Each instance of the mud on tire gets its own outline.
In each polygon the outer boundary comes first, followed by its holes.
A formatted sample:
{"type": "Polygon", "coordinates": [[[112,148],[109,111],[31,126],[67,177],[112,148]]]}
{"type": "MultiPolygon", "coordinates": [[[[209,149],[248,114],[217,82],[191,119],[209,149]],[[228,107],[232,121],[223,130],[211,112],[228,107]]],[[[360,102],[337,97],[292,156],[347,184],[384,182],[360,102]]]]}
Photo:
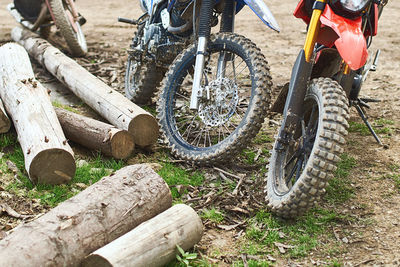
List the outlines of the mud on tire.
{"type": "Polygon", "coordinates": [[[327,183],[336,169],[336,165],[340,159],[340,155],[343,151],[342,146],[346,143],[344,138],[347,134],[349,113],[348,100],[344,92],[338,83],[328,78],[318,78],[311,81],[305,100],[305,104],[309,101],[314,101],[318,106],[318,119],[316,129],[315,140],[308,158],[302,169],[300,175],[291,187],[286,185],[288,190],[281,190],[286,186],[281,184],[288,181],[283,166],[287,166],[286,156],[276,150],[277,142],[275,143],[270,162],[266,191],[267,195],[266,200],[271,211],[277,215],[284,218],[293,218],[301,215],[314,205],[315,202],[324,194],[327,183]]]}
{"type": "MultiPolygon", "coordinates": [[[[248,95],[248,106],[244,105],[245,112],[242,119],[238,119],[239,122],[233,126],[231,132],[222,138],[213,136],[209,133],[208,140],[204,141],[203,147],[203,141],[198,144],[192,143],[189,138],[184,138],[185,134],[177,124],[177,120],[183,120],[174,113],[176,109],[189,109],[190,88],[190,84],[186,86],[188,88],[184,99],[182,89],[187,76],[193,75],[196,50],[196,46],[192,45],[179,54],[171,66],[163,81],[162,90],[159,95],[157,109],[161,131],[173,154],[177,157],[200,164],[212,164],[228,159],[245,147],[249,142],[258,132],[263,122],[269,108],[270,98],[270,89],[272,84],[268,65],[259,49],[248,39],[240,35],[228,33],[221,33],[211,36],[208,46],[208,53],[210,58],[213,53],[218,53],[221,51],[229,51],[233,67],[235,58],[232,55],[238,56],[245,63],[241,66],[247,67],[250,74],[248,89],[246,91],[248,95]],[[183,99],[188,102],[182,105],[183,99]],[[218,139],[213,141],[213,137],[218,139]],[[181,99],[177,100],[178,97],[182,97],[181,99]]],[[[204,118],[194,115],[192,120],[197,123],[200,130],[209,125],[204,126],[204,118]]],[[[205,72],[211,72],[212,64],[206,65],[205,72]]]]}

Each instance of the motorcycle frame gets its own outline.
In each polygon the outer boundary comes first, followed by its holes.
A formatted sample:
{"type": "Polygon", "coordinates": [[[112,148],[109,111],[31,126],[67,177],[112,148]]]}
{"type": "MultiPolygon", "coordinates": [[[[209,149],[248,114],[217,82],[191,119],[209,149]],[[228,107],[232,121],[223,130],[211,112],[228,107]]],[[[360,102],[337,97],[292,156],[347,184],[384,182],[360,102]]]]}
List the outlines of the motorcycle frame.
{"type": "MultiPolygon", "coordinates": [[[[327,0],[315,0],[310,18],[305,9],[305,0],[299,2],[294,13],[295,17],[303,19],[308,25],[307,35],[305,40],[304,45],[297,58],[293,68],[283,114],[284,118],[281,128],[278,135],[278,150],[284,145],[288,144],[296,129],[296,124],[303,115],[303,101],[306,94],[308,83],[313,76],[313,67],[319,63],[319,59],[324,55],[325,50],[332,49],[334,45],[339,62],[337,71],[329,71],[326,77],[332,77],[339,82],[348,95],[349,95],[352,88],[355,75],[365,64],[368,56],[366,37],[376,35],[378,18],[381,10],[375,4],[371,4],[368,10],[372,8],[374,13],[373,29],[368,31],[362,23],[361,16],[353,20],[351,20],[335,14],[327,3],[327,0]],[[315,47],[317,43],[322,45],[318,48],[315,47]]],[[[332,66],[323,61],[317,69],[332,68],[332,66]]]]}

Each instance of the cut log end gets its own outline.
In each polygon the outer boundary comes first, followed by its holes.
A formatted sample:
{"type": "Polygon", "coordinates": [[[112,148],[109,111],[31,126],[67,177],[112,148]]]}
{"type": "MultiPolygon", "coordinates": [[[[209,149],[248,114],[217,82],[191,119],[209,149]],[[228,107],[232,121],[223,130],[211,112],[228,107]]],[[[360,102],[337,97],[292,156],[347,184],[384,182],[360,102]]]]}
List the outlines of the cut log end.
{"type": "Polygon", "coordinates": [[[140,114],[133,119],[129,124],[128,131],[132,134],[135,144],[141,147],[146,147],[156,144],[159,132],[159,127],[157,122],[155,118],[149,114],[140,114]]]}
{"type": "Polygon", "coordinates": [[[119,131],[115,134],[114,134],[111,140],[111,144],[112,156],[117,159],[124,159],[130,156],[131,155],[135,145],[134,142],[132,135],[127,131],[119,131]]]}
{"type": "Polygon", "coordinates": [[[47,184],[59,184],[66,183],[71,180],[75,173],[76,167],[74,158],[71,153],[62,149],[55,148],[51,149],[44,150],[37,154],[30,165],[29,174],[31,178],[34,183],[47,184]]]}

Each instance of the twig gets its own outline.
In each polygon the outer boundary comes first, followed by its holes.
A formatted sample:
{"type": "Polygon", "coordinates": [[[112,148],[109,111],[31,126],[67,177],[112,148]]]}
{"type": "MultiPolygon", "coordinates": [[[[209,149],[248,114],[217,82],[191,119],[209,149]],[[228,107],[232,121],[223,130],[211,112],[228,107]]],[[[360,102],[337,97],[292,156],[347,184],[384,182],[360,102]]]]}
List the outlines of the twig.
{"type": "Polygon", "coordinates": [[[219,172],[220,177],[224,180],[229,183],[233,183],[233,181],[225,176],[222,172],[219,172]]]}
{"type": "Polygon", "coordinates": [[[237,184],[235,188],[232,193],[232,195],[236,196],[238,193],[239,188],[241,185],[243,181],[244,177],[244,174],[243,176],[238,179],[240,179],[237,184]]]}
{"type": "Polygon", "coordinates": [[[254,161],[257,161],[260,156],[262,152],[261,148],[259,148],[255,157],[254,156],[254,161]]]}
{"type": "Polygon", "coordinates": [[[239,176],[228,172],[217,167],[214,167],[214,169],[226,175],[239,179],[239,180],[243,178],[239,176]]]}
{"type": "Polygon", "coordinates": [[[248,267],[247,256],[247,254],[241,254],[242,262],[243,260],[243,265],[244,267],[248,267]]]}

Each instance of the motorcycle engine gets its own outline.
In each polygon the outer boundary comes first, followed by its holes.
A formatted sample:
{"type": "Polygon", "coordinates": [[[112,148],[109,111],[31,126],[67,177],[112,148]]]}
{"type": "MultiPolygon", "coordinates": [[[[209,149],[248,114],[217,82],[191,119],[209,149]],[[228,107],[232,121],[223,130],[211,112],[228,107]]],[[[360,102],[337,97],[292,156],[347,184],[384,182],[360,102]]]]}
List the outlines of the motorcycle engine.
{"type": "Polygon", "coordinates": [[[162,37],[162,28],[161,30],[162,24],[160,23],[154,23],[156,24],[151,24],[146,26],[144,30],[144,37],[143,35],[144,40],[144,44],[148,44],[148,48],[150,51],[152,47],[155,47],[159,45],[162,37]]]}
{"type": "Polygon", "coordinates": [[[39,15],[41,9],[41,5],[42,1],[40,0],[14,0],[14,5],[17,10],[24,18],[24,19],[34,23],[39,15]]]}

